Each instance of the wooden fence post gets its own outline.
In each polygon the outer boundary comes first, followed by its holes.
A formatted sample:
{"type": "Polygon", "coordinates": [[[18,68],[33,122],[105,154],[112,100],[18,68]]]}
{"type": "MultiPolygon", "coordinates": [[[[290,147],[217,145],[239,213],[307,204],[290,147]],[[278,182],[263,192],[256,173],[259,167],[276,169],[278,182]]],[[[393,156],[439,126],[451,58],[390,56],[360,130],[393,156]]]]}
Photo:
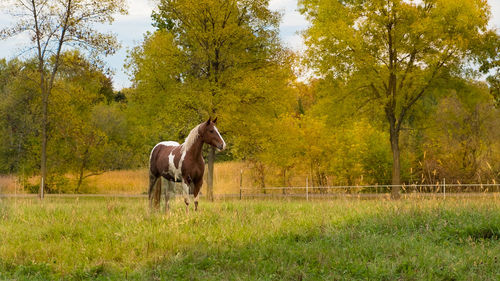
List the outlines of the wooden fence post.
{"type": "Polygon", "coordinates": [[[446,187],[445,178],[443,178],[443,194],[444,200],[446,197],[446,187]]]}
{"type": "Polygon", "coordinates": [[[243,179],[242,181],[243,170],[241,168],[240,171],[240,186],[239,184],[240,190],[239,190],[240,192],[239,197],[240,195],[240,200],[242,200],[242,183],[243,179]]]}
{"type": "Polygon", "coordinates": [[[306,177],[306,199],[308,202],[308,177],[306,177]]]}

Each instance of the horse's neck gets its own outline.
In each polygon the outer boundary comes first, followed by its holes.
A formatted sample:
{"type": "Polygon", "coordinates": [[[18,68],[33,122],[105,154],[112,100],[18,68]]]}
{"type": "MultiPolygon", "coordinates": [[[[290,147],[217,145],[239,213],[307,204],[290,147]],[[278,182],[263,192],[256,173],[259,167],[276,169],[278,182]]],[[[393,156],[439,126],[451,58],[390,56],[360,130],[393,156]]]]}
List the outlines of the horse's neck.
{"type": "Polygon", "coordinates": [[[199,136],[198,136],[195,142],[188,148],[185,149],[187,149],[186,153],[186,157],[188,154],[193,159],[197,159],[201,157],[203,142],[199,136]]]}

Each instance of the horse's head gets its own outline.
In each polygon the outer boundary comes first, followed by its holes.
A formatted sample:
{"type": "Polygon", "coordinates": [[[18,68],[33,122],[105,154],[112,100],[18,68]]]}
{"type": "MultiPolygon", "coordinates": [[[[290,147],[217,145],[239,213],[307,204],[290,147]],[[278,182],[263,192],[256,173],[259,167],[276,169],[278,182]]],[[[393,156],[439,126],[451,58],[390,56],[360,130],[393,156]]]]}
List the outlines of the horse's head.
{"type": "Polygon", "coordinates": [[[203,142],[208,144],[216,148],[220,151],[225,149],[226,148],[226,144],[219,132],[216,126],[217,118],[213,119],[212,121],[209,117],[208,121],[203,124],[203,126],[200,126],[200,131],[199,133],[202,138],[203,142]]]}

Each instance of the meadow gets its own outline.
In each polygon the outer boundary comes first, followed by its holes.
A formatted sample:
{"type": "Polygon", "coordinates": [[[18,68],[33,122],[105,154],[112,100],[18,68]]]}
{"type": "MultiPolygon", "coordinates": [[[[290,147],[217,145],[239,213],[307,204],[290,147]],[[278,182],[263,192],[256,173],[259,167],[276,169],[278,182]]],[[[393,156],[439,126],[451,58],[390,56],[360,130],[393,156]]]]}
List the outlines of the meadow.
{"type": "Polygon", "coordinates": [[[0,279],[29,280],[457,280],[500,280],[500,199],[496,197],[485,199],[407,199],[398,201],[376,200],[350,200],[340,199],[327,201],[277,200],[243,200],[200,202],[201,211],[186,214],[180,200],[175,200],[170,213],[148,213],[146,198],[48,198],[43,201],[32,198],[0,199],[0,279]]]}

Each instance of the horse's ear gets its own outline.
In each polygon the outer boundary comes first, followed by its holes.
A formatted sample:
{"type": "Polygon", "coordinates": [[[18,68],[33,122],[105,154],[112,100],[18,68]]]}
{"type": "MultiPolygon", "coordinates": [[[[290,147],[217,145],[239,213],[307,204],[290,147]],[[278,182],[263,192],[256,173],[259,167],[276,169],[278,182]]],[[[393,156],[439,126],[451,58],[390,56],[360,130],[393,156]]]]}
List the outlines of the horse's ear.
{"type": "Polygon", "coordinates": [[[207,120],[206,124],[209,125],[211,121],[211,117],[209,117],[208,122],[207,120]]]}
{"type": "Polygon", "coordinates": [[[216,123],[217,121],[217,116],[213,121],[213,123],[216,123]]]}

